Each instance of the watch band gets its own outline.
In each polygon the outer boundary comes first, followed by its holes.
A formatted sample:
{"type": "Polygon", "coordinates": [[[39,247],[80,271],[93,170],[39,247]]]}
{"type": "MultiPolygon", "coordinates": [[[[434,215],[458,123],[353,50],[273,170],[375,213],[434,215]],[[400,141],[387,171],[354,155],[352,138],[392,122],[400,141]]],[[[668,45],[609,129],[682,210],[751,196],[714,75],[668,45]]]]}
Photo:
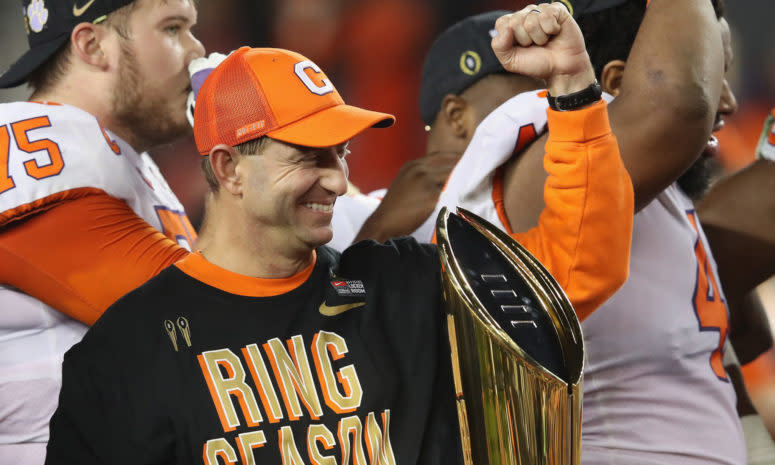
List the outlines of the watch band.
{"type": "Polygon", "coordinates": [[[557,96],[555,97],[547,93],[547,98],[550,108],[556,111],[570,111],[580,109],[600,100],[602,95],[602,90],[600,84],[596,81],[586,88],[570,94],[557,96]]]}

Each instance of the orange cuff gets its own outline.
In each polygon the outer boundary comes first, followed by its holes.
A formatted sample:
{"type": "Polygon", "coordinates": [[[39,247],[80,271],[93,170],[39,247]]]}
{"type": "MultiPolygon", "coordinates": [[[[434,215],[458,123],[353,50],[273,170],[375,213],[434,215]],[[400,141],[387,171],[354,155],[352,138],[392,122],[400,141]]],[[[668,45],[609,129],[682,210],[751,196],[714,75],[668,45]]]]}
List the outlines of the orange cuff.
{"type": "Polygon", "coordinates": [[[549,133],[549,142],[573,142],[584,143],[597,138],[605,136],[612,132],[607,115],[607,103],[602,100],[587,107],[577,110],[564,112],[547,109],[549,133]]]}

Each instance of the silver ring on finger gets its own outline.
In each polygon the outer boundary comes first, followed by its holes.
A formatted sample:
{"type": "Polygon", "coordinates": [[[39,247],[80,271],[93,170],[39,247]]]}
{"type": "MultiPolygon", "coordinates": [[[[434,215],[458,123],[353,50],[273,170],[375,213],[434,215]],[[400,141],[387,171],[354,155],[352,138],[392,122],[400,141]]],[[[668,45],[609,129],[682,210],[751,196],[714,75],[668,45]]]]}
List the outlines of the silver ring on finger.
{"type": "Polygon", "coordinates": [[[541,12],[542,11],[537,9],[533,9],[529,11],[529,15],[531,13],[536,13],[540,14],[541,12]]]}

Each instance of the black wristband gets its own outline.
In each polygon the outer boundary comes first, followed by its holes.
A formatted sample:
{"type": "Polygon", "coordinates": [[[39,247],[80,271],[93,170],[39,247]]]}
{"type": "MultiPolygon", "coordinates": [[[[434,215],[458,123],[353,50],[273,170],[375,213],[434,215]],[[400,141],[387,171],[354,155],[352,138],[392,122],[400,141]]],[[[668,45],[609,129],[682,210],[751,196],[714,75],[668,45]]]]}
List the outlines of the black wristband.
{"type": "Polygon", "coordinates": [[[570,94],[554,97],[547,93],[547,98],[550,108],[556,111],[570,111],[580,109],[600,100],[602,95],[602,90],[599,83],[596,81],[586,88],[570,94]]]}

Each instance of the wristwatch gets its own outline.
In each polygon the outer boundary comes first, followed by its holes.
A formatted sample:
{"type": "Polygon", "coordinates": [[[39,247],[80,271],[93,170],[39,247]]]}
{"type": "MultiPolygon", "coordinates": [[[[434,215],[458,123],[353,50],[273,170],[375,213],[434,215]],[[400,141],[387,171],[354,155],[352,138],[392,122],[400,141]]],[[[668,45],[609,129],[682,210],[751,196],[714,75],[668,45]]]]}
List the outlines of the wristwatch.
{"type": "Polygon", "coordinates": [[[602,90],[600,84],[596,81],[586,88],[579,91],[568,94],[555,97],[547,93],[547,97],[550,108],[556,111],[570,111],[580,109],[600,100],[602,95],[602,90]]]}

